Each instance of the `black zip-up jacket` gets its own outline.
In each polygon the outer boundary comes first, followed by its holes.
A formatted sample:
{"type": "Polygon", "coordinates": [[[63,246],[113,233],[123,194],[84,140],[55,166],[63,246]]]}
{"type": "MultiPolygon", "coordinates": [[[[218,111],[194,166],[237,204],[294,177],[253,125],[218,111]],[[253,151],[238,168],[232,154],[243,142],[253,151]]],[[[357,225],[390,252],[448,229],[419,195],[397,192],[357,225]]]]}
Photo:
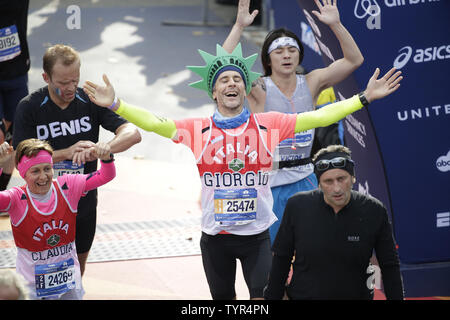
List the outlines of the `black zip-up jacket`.
{"type": "Polygon", "coordinates": [[[321,190],[314,191],[298,193],[289,199],[278,233],[273,245],[274,256],[268,285],[265,291],[265,299],[282,299],[285,290],[290,299],[373,299],[373,290],[368,285],[371,281],[368,270],[374,249],[381,271],[386,299],[404,299],[403,286],[400,272],[398,255],[386,209],[380,201],[352,190],[350,202],[336,214],[330,206],[326,204],[321,190]],[[293,275],[290,284],[285,288],[285,284],[293,257],[293,275]]]}

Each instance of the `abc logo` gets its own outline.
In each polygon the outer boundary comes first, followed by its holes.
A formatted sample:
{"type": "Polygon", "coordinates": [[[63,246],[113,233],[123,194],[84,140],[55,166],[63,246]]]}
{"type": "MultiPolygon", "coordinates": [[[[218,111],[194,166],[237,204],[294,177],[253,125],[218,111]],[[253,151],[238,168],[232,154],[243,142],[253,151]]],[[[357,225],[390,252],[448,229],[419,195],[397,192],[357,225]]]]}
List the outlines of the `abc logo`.
{"type": "Polygon", "coordinates": [[[447,155],[439,157],[436,162],[436,166],[439,171],[444,172],[450,171],[450,150],[447,154],[447,155]]]}

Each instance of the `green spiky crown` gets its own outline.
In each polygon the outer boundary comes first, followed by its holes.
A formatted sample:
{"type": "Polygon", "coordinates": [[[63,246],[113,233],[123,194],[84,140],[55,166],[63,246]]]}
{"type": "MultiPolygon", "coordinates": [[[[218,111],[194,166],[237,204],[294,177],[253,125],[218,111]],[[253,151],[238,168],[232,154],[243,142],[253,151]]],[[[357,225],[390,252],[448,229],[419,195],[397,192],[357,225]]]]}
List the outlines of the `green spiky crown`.
{"type": "Polygon", "coordinates": [[[241,44],[239,43],[230,55],[228,52],[217,43],[216,50],[216,56],[210,54],[201,50],[198,50],[200,54],[206,63],[206,66],[187,66],[187,68],[200,76],[202,80],[189,84],[192,87],[207,91],[210,97],[212,98],[213,84],[213,80],[215,76],[223,67],[230,66],[237,67],[245,77],[246,89],[247,94],[249,94],[251,90],[253,82],[261,76],[261,74],[256,72],[252,72],[251,69],[257,58],[257,54],[254,54],[246,58],[243,57],[241,44]]]}

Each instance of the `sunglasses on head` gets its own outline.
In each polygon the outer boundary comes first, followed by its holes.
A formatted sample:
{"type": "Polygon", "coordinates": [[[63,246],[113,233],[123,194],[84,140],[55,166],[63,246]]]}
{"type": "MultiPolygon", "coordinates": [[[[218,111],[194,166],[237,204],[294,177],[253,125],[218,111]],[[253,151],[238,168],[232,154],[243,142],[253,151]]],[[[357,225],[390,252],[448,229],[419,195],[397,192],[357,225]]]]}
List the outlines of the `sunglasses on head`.
{"type": "Polygon", "coordinates": [[[345,168],[347,164],[347,161],[353,164],[355,163],[350,159],[342,157],[335,157],[337,158],[320,160],[315,163],[315,166],[318,171],[322,171],[326,170],[330,168],[330,164],[333,168],[345,168]]]}

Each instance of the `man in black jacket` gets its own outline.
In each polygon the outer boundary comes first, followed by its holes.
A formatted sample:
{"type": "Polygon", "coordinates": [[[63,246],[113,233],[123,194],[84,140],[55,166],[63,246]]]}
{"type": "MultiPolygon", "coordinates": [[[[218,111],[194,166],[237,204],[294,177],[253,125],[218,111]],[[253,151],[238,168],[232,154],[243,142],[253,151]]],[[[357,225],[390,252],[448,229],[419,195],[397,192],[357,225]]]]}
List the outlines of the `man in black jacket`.
{"type": "Polygon", "coordinates": [[[286,207],[278,234],[273,245],[273,262],[268,285],[265,291],[265,299],[281,299],[285,292],[290,299],[373,299],[372,280],[374,267],[369,263],[374,249],[380,267],[387,299],[403,299],[404,294],[398,255],[386,209],[378,199],[351,190],[355,182],[354,167],[350,150],[345,146],[332,145],[318,151],[313,159],[315,172],[319,181],[319,189],[313,191],[297,193],[289,199],[286,207]],[[285,286],[293,256],[293,275],[289,285],[285,286]]]}

